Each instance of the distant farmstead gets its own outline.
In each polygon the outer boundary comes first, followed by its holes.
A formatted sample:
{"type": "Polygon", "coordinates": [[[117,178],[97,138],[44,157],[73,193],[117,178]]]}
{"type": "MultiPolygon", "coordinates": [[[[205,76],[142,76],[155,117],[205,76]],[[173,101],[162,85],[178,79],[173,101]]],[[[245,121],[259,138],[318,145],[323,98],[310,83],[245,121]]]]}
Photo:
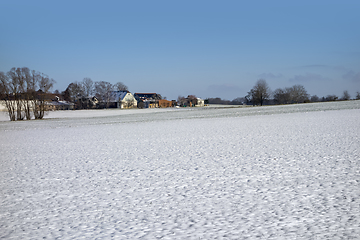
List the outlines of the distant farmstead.
{"type": "Polygon", "coordinates": [[[134,93],[134,96],[137,101],[139,109],[140,108],[158,108],[159,106],[159,101],[162,98],[160,94],[154,93],[134,93]]]}
{"type": "Polygon", "coordinates": [[[176,102],[175,100],[171,101],[163,99],[162,99],[158,101],[159,108],[165,108],[172,107],[176,106],[176,102]]]}
{"type": "Polygon", "coordinates": [[[197,98],[197,104],[194,106],[201,107],[205,106],[205,100],[200,98],[197,98]]]}
{"type": "Polygon", "coordinates": [[[133,94],[128,91],[112,91],[111,93],[110,91],[110,96],[109,107],[112,108],[118,108],[122,109],[133,108],[137,107],[137,101],[133,95],[133,94]]]}
{"type": "Polygon", "coordinates": [[[187,98],[183,97],[179,97],[178,99],[178,103],[180,107],[201,107],[205,106],[205,100],[204,100],[193,95],[189,95],[187,98]]]}

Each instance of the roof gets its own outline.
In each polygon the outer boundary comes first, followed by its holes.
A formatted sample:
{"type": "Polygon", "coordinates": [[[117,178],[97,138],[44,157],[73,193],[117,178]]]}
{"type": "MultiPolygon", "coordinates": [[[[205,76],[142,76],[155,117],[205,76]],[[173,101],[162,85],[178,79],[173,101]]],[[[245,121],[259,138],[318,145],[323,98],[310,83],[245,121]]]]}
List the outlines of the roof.
{"type": "Polygon", "coordinates": [[[51,105],[65,106],[69,106],[74,105],[76,104],[66,101],[53,101],[49,103],[46,104],[51,105]]]}
{"type": "Polygon", "coordinates": [[[156,95],[156,93],[134,93],[134,95],[148,95],[153,96],[151,95],[156,95]]]}
{"type": "Polygon", "coordinates": [[[123,100],[126,95],[129,92],[127,91],[113,91],[111,92],[110,93],[110,102],[116,102],[120,100],[118,99],[123,100]]]}
{"type": "Polygon", "coordinates": [[[137,100],[142,99],[140,100],[153,99],[157,99],[159,98],[157,93],[134,93],[134,96],[137,100]]]}

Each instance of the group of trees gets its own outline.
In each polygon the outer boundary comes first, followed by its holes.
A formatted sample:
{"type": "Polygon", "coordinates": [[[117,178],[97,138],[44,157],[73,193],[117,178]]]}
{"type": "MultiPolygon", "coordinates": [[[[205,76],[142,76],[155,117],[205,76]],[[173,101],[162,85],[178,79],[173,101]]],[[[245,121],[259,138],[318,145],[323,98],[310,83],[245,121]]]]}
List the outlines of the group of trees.
{"type": "Polygon", "coordinates": [[[271,96],[273,96],[273,102],[276,104],[281,104],[300,103],[309,102],[309,95],[303,85],[295,85],[291,87],[283,88],[279,88],[272,92],[271,92],[270,88],[267,83],[264,79],[259,79],[256,83],[254,87],[249,91],[247,96],[245,97],[247,101],[255,105],[263,105],[265,101],[269,101],[271,96]]]}
{"type": "Polygon", "coordinates": [[[270,97],[271,91],[268,85],[264,79],[259,79],[261,80],[258,80],[254,87],[249,91],[247,96],[246,97],[246,98],[248,101],[253,103],[253,105],[261,105],[261,107],[264,103],[264,101],[268,100],[270,97]]]}
{"type": "Polygon", "coordinates": [[[12,68],[8,73],[0,72],[0,99],[4,101],[11,121],[28,119],[29,121],[33,115],[35,119],[42,119],[47,108],[46,103],[46,97],[55,83],[54,79],[50,79],[47,75],[40,72],[24,67],[22,68],[12,68]]]}
{"type": "MultiPolygon", "coordinates": [[[[0,71],[0,100],[2,100],[7,110],[11,121],[35,118],[36,119],[42,119],[49,108],[48,102],[51,101],[53,96],[50,91],[54,85],[55,81],[43,73],[24,67],[22,68],[13,68],[5,73],[0,71]]],[[[121,82],[114,84],[104,81],[93,82],[90,78],[84,78],[82,82],[74,82],[69,84],[65,91],[60,93],[57,89],[54,93],[64,100],[69,102],[74,103],[76,109],[94,108],[95,98],[97,103],[95,107],[104,108],[109,106],[110,99],[112,91],[128,91],[128,87],[121,82]]]]}
{"type": "MultiPolygon", "coordinates": [[[[318,96],[314,95],[310,97],[303,85],[295,85],[291,87],[283,88],[279,88],[272,92],[264,79],[259,79],[256,83],[254,87],[250,90],[245,98],[247,103],[250,103],[254,105],[262,105],[266,102],[272,104],[280,104],[303,103],[310,102],[329,101],[346,100],[350,100],[350,95],[347,90],[343,92],[343,96],[339,99],[336,95],[328,95],[325,97],[319,98],[318,96]]],[[[360,94],[358,91],[355,99],[360,99],[360,94]]]]}
{"type": "MultiPolygon", "coordinates": [[[[328,95],[325,97],[319,98],[319,97],[315,95],[310,98],[311,102],[328,101],[339,101],[337,100],[344,101],[349,100],[352,98],[346,89],[343,93],[342,97],[340,99],[338,96],[334,95],[328,95]]],[[[360,92],[356,92],[356,94],[355,99],[358,100],[360,99],[360,92]]]]}
{"type": "Polygon", "coordinates": [[[216,97],[218,98],[210,98],[206,99],[206,103],[204,104],[215,104],[232,105],[242,105],[247,102],[245,97],[240,97],[236,98],[231,101],[230,100],[226,100],[216,97]]]}
{"type": "MultiPolygon", "coordinates": [[[[12,68],[8,73],[0,72],[0,100],[4,101],[6,107],[11,121],[29,119],[33,117],[36,119],[42,119],[47,109],[47,99],[55,81],[43,73],[25,67],[21,68],[12,68]]],[[[260,105],[267,104],[285,104],[326,101],[348,100],[351,98],[349,92],[344,90],[343,95],[340,99],[335,95],[330,95],[320,98],[315,95],[310,97],[303,85],[295,85],[291,87],[279,88],[272,92],[267,83],[264,79],[259,79],[245,97],[241,98],[237,98],[231,101],[218,98],[211,98],[204,100],[210,104],[231,104],[235,105],[244,104],[260,105]]],[[[63,100],[74,103],[76,109],[80,109],[93,108],[95,100],[97,102],[96,107],[101,108],[109,107],[112,91],[128,91],[128,87],[120,81],[115,84],[104,81],[93,82],[90,78],[84,78],[82,82],[71,82],[64,92],[60,93],[57,89],[54,93],[62,97],[63,100]]],[[[178,104],[181,106],[193,106],[197,104],[197,99],[195,95],[190,95],[186,98],[179,95],[178,104]]],[[[360,99],[360,92],[356,92],[356,99],[360,99]]]]}
{"type": "Polygon", "coordinates": [[[300,103],[309,102],[309,95],[303,85],[294,85],[294,86],[285,88],[280,88],[276,89],[273,93],[273,98],[275,103],[278,104],[283,104],[300,103]]]}
{"type": "MultiPolygon", "coordinates": [[[[264,79],[259,79],[256,83],[252,89],[248,93],[245,97],[239,97],[232,100],[232,101],[219,98],[209,98],[205,101],[210,104],[238,105],[247,104],[255,105],[272,104],[287,104],[298,103],[315,102],[319,102],[345,100],[350,100],[351,97],[348,91],[344,91],[342,97],[340,98],[335,95],[328,95],[324,97],[320,98],[316,95],[310,96],[302,85],[295,85],[291,87],[281,88],[272,91],[264,79]]],[[[360,92],[357,91],[355,99],[360,100],[360,92]]]]}
{"type": "Polygon", "coordinates": [[[92,100],[95,96],[99,103],[98,107],[103,108],[108,107],[110,100],[112,91],[128,91],[128,87],[121,82],[114,84],[109,83],[111,82],[101,81],[94,82],[89,78],[84,78],[82,82],[74,82],[69,84],[65,91],[61,93],[64,100],[74,103],[76,109],[85,109],[94,107],[93,106],[92,100]]]}
{"type": "MultiPolygon", "coordinates": [[[[48,102],[52,100],[53,95],[50,92],[55,82],[55,81],[45,74],[25,67],[21,68],[13,68],[5,73],[0,71],[0,100],[2,100],[7,110],[11,121],[20,120],[29,120],[33,118],[38,119],[42,119],[49,108],[48,102]]],[[[61,93],[57,90],[54,93],[62,99],[69,102],[74,103],[76,109],[92,108],[95,106],[94,102],[97,102],[96,107],[100,108],[104,108],[109,106],[110,99],[112,91],[128,91],[128,87],[121,82],[114,84],[104,81],[93,82],[90,78],[84,78],[82,82],[74,82],[69,84],[65,91],[61,93]]]]}

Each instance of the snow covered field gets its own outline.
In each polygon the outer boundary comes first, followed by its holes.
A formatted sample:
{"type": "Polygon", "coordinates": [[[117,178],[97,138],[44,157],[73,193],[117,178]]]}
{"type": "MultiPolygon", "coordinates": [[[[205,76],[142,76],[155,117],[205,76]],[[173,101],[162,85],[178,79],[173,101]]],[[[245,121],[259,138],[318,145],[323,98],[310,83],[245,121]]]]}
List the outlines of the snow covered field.
{"type": "Polygon", "coordinates": [[[9,122],[5,113],[1,113],[0,130],[0,239],[107,239],[111,238],[124,239],[287,239],[360,239],[360,101],[341,102],[259,107],[125,110],[68,111],[51,112],[43,121],[9,122]]]}

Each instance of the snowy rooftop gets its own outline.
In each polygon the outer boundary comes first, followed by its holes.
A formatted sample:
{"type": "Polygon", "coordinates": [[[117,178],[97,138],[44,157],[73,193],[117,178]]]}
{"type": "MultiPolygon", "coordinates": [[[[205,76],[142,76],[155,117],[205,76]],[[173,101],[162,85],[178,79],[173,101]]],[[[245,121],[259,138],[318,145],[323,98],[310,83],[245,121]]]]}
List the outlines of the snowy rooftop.
{"type": "Polygon", "coordinates": [[[110,94],[110,101],[112,102],[116,102],[120,100],[120,101],[124,99],[124,98],[128,92],[129,91],[112,91],[110,94]]]}

